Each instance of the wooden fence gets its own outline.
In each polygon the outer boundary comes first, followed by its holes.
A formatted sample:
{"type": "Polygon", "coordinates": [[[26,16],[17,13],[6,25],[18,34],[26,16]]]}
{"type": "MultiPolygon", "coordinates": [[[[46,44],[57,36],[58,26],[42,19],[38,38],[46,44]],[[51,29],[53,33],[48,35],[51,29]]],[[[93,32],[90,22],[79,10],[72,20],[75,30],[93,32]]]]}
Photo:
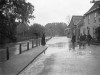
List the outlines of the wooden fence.
{"type": "MultiPolygon", "coordinates": [[[[4,48],[6,49],[0,49],[0,62],[3,62],[10,59],[12,57],[16,55],[21,54],[24,52],[29,50],[33,48],[41,45],[41,39],[33,39],[26,41],[22,42],[18,42],[18,43],[12,46],[9,46],[9,45],[4,48]]],[[[47,37],[49,38],[46,38],[46,43],[50,38],[51,40],[51,37],[47,37]]]]}

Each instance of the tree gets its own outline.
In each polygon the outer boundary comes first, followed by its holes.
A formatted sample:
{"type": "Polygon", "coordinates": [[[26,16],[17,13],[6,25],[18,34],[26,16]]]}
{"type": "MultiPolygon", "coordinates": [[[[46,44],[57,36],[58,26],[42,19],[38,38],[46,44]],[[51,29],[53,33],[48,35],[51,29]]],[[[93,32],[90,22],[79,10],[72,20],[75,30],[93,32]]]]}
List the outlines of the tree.
{"type": "Polygon", "coordinates": [[[46,35],[50,36],[54,36],[54,24],[52,23],[47,23],[45,26],[46,30],[45,28],[46,35]]]}
{"type": "Polygon", "coordinates": [[[67,23],[69,25],[71,20],[71,16],[68,16],[66,17],[67,23]]]}
{"type": "Polygon", "coordinates": [[[65,35],[65,30],[67,27],[66,23],[57,23],[56,26],[56,32],[58,32],[58,35],[63,36],[65,35]]]}
{"type": "Polygon", "coordinates": [[[12,42],[14,42],[16,39],[15,35],[16,37],[16,31],[17,23],[15,22],[23,22],[21,23],[25,22],[29,22],[30,17],[31,19],[35,17],[33,16],[34,6],[32,4],[28,3],[24,0],[0,0],[0,37],[1,41],[0,39],[0,44],[2,44],[6,43],[7,39],[11,41],[12,42]]]}
{"type": "Polygon", "coordinates": [[[62,22],[58,23],[60,22],[55,22],[57,23],[49,23],[45,25],[46,31],[46,35],[53,36],[57,35],[62,36],[66,35],[65,34],[65,29],[67,28],[67,24],[62,22]]]}
{"type": "Polygon", "coordinates": [[[35,23],[34,25],[33,23],[32,27],[31,25],[29,30],[32,36],[33,35],[34,36],[35,35],[39,37],[41,37],[43,35],[41,34],[45,32],[45,27],[40,24],[35,23]]]}

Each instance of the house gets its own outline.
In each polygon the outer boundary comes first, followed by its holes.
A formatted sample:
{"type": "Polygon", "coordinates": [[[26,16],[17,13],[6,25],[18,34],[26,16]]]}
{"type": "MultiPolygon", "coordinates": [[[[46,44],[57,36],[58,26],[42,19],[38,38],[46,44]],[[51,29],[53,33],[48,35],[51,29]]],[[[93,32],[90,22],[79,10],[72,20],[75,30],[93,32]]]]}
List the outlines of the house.
{"type": "Polygon", "coordinates": [[[24,37],[25,30],[26,32],[29,28],[29,25],[25,22],[23,23],[19,23],[17,27],[17,34],[21,34],[22,36],[22,32],[24,37]]]}
{"type": "Polygon", "coordinates": [[[79,37],[81,33],[81,31],[80,33],[81,29],[84,25],[84,21],[83,16],[77,25],[77,33],[76,31],[78,40],[79,38],[79,37]]]}
{"type": "Polygon", "coordinates": [[[81,33],[90,34],[94,39],[96,36],[95,29],[100,26],[100,15],[98,11],[99,10],[100,12],[100,6],[99,8],[100,4],[100,1],[96,1],[90,9],[89,11],[84,14],[84,24],[81,29],[81,33]]]}
{"type": "Polygon", "coordinates": [[[80,24],[81,20],[82,22],[83,16],[72,16],[72,18],[68,27],[69,28],[71,29],[69,30],[70,32],[69,31],[70,35],[69,33],[70,37],[71,37],[73,33],[78,37],[78,36],[80,32],[78,32],[78,29],[77,29],[81,23],[80,24]]]}

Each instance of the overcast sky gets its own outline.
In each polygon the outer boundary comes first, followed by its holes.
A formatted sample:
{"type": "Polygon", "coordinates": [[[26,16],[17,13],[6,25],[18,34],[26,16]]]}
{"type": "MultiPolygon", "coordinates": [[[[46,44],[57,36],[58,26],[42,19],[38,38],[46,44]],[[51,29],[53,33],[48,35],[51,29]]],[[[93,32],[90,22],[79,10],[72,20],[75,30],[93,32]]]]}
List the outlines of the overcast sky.
{"type": "Polygon", "coordinates": [[[34,15],[36,18],[31,22],[35,23],[38,23],[44,25],[48,23],[55,22],[63,22],[67,23],[68,17],[68,16],[77,15],[82,15],[86,13],[90,8],[93,4],[90,3],[91,0],[28,0],[29,2],[33,4],[35,8],[34,15]]]}

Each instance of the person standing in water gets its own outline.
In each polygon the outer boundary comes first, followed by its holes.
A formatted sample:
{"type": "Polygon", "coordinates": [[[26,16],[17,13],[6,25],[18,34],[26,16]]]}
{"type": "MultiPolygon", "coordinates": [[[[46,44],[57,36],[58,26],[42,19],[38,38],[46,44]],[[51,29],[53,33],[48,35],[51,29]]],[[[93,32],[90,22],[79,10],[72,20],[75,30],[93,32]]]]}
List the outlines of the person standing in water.
{"type": "Polygon", "coordinates": [[[72,45],[73,50],[75,50],[75,46],[76,38],[75,34],[72,35],[72,41],[71,39],[72,45]]]}
{"type": "Polygon", "coordinates": [[[46,45],[45,38],[45,33],[42,34],[41,45],[44,46],[46,45]]]}

